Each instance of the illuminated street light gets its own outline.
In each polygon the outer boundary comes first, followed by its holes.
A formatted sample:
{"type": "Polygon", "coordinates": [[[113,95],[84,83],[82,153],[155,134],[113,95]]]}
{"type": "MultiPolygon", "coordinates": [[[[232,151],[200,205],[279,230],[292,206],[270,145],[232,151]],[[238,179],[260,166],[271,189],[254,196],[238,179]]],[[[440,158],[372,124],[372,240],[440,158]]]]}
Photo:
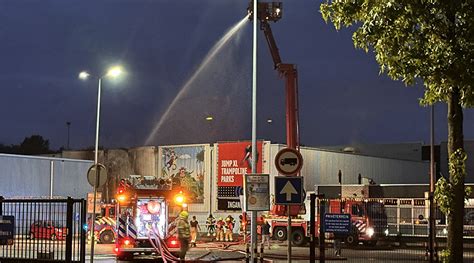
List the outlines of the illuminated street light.
{"type": "Polygon", "coordinates": [[[124,73],[123,72],[123,71],[121,66],[115,66],[111,68],[107,71],[107,72],[106,76],[114,77],[114,78],[119,76],[124,73]]]}
{"type": "Polygon", "coordinates": [[[213,119],[213,117],[212,116],[208,116],[204,119],[207,121],[212,121],[213,119]]]}
{"type": "Polygon", "coordinates": [[[83,80],[89,79],[87,78],[91,75],[87,72],[85,71],[83,71],[79,73],[79,78],[83,80]]]}
{"type": "MultiPolygon", "coordinates": [[[[99,178],[98,173],[99,169],[97,169],[98,165],[98,151],[99,139],[100,117],[101,95],[101,88],[102,78],[108,77],[115,78],[122,74],[124,72],[120,66],[115,66],[108,69],[105,75],[103,75],[98,78],[98,87],[97,104],[96,125],[95,148],[94,166],[96,167],[95,172],[96,170],[96,176],[95,174],[96,181],[94,185],[93,205],[92,224],[91,230],[95,230],[95,216],[97,193],[97,186],[99,183],[99,178]]],[[[90,262],[93,263],[94,253],[94,242],[95,236],[94,231],[91,231],[93,240],[91,243],[91,253],[90,262]]],[[[87,80],[90,76],[89,72],[83,71],[79,73],[79,78],[82,80],[87,80]]]]}

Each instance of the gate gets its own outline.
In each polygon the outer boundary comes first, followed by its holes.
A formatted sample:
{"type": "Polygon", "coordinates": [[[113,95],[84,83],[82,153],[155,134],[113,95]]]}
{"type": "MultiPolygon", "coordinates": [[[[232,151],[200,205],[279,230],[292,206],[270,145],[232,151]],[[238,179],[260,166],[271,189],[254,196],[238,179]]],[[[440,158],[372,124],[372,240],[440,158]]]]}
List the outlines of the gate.
{"type": "Polygon", "coordinates": [[[86,226],[86,203],[84,199],[73,199],[69,197],[60,199],[5,199],[0,196],[0,263],[15,262],[76,262],[81,263],[85,262],[86,244],[86,231],[83,227],[86,226]]]}
{"type": "MultiPolygon", "coordinates": [[[[319,262],[335,260],[344,260],[348,262],[365,262],[369,261],[380,262],[444,262],[442,258],[443,251],[447,245],[447,219],[437,206],[431,207],[432,203],[429,198],[351,198],[325,199],[321,196],[315,202],[319,223],[319,262]],[[430,232],[429,215],[432,207],[435,226],[430,232]],[[434,247],[431,253],[430,246],[430,238],[433,238],[434,247]]],[[[474,218],[474,201],[469,201],[465,207],[465,212],[463,240],[464,253],[463,254],[464,262],[474,262],[474,218]]],[[[315,251],[311,254],[316,258],[315,251]]]]}

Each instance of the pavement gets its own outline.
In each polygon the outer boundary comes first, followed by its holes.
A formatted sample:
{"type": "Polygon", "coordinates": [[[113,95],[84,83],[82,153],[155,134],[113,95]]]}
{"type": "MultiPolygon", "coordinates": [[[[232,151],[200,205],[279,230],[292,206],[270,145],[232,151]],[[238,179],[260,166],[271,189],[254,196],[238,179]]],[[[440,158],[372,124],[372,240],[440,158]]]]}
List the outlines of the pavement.
{"type": "MultiPolygon", "coordinates": [[[[246,256],[246,245],[243,241],[243,238],[236,235],[233,242],[218,242],[206,236],[202,236],[198,241],[196,247],[191,247],[186,254],[186,262],[245,262],[246,256]]],[[[259,259],[263,256],[265,262],[287,262],[287,243],[273,240],[269,251],[266,247],[263,253],[258,252],[255,256],[259,259]]],[[[292,247],[292,262],[308,262],[309,258],[309,247],[292,247]]],[[[113,251],[114,245],[109,245],[95,244],[95,254],[94,259],[114,257],[113,251]]],[[[327,250],[327,260],[345,260],[345,257],[332,257],[332,251],[327,250]]],[[[150,259],[150,257],[144,256],[143,257],[139,257],[133,262],[150,259]]],[[[248,256],[250,257],[250,252],[248,256]]]]}

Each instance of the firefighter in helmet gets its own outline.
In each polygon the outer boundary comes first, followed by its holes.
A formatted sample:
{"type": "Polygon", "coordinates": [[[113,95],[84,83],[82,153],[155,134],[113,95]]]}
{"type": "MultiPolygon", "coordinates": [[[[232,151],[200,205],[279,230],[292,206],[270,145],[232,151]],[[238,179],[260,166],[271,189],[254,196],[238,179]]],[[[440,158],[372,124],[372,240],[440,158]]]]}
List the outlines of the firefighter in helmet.
{"type": "Polygon", "coordinates": [[[184,261],[186,253],[189,248],[190,230],[190,226],[188,221],[188,217],[189,215],[187,211],[181,211],[179,215],[179,218],[177,222],[178,236],[181,245],[180,250],[180,254],[179,256],[181,261],[184,261]]]}
{"type": "Polygon", "coordinates": [[[208,218],[206,219],[207,235],[208,236],[216,236],[216,231],[215,227],[216,221],[212,214],[209,214],[208,218]]]}
{"type": "Polygon", "coordinates": [[[224,241],[224,227],[225,223],[221,216],[219,218],[216,224],[217,234],[217,241],[224,241]]]}
{"type": "Polygon", "coordinates": [[[232,238],[233,230],[233,223],[231,218],[227,217],[225,223],[225,241],[233,241],[233,236],[232,238]]]}

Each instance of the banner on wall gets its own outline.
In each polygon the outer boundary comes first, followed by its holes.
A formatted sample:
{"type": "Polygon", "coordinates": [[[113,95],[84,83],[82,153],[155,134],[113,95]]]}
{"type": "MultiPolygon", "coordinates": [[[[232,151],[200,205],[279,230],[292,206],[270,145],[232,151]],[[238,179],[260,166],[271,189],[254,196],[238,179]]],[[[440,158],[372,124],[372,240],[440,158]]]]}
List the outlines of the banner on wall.
{"type": "MultiPolygon", "coordinates": [[[[218,166],[217,170],[218,178],[217,186],[222,187],[231,186],[236,187],[238,186],[243,187],[243,175],[252,172],[252,149],[250,140],[245,142],[238,142],[218,143],[218,166]]],[[[262,173],[262,148],[263,142],[258,140],[257,145],[257,173],[262,173]]]]}
{"type": "MultiPolygon", "coordinates": [[[[218,210],[241,210],[242,206],[239,196],[243,194],[243,175],[252,172],[252,149],[250,141],[246,141],[242,142],[227,142],[218,144],[217,173],[217,188],[218,210]]],[[[261,173],[263,168],[262,161],[262,152],[263,142],[258,140],[257,145],[257,172],[261,173]]]]}
{"type": "Polygon", "coordinates": [[[204,189],[205,175],[207,174],[205,162],[205,145],[199,145],[197,146],[166,146],[160,147],[161,161],[160,167],[161,167],[160,179],[172,182],[173,189],[178,188],[186,189],[187,195],[188,203],[200,204],[204,203],[204,189]]]}

